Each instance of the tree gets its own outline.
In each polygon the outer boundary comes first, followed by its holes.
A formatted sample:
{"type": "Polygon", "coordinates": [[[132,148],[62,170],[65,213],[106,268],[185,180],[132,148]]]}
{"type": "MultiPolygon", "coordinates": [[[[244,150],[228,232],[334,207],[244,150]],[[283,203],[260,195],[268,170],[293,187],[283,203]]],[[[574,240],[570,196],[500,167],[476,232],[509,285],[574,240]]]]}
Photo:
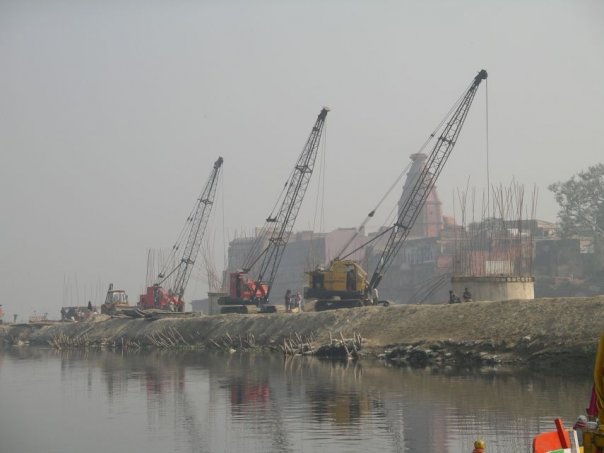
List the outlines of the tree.
{"type": "Polygon", "coordinates": [[[587,171],[580,172],[567,181],[555,183],[549,186],[561,208],[558,214],[563,237],[568,237],[573,235],[588,236],[593,238],[594,251],[590,279],[593,283],[600,286],[600,290],[604,290],[602,285],[604,274],[604,164],[598,164],[588,168],[587,171]]]}
{"type": "Polygon", "coordinates": [[[555,195],[556,200],[562,209],[558,213],[562,235],[566,237],[573,235],[588,235],[604,239],[604,164],[597,164],[581,172],[564,182],[556,182],[548,187],[555,195]]]}

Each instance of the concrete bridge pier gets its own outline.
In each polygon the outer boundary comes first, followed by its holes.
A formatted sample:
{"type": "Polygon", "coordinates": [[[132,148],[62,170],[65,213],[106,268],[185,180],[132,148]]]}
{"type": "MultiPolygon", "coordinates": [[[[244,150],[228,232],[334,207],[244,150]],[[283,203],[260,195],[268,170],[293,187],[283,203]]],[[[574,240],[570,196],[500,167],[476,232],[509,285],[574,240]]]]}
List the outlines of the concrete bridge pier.
{"type": "Polygon", "coordinates": [[[484,276],[480,277],[464,276],[453,276],[451,279],[451,288],[460,299],[466,287],[471,291],[473,301],[498,301],[520,299],[534,299],[534,277],[506,276],[484,276]]]}

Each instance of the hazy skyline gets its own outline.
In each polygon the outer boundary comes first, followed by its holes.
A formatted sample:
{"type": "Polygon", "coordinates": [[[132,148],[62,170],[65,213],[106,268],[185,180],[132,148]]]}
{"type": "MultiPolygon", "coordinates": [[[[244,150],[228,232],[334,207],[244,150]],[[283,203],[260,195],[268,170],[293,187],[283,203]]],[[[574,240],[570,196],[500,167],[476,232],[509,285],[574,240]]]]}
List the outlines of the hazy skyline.
{"type": "MultiPolygon", "coordinates": [[[[324,176],[316,171],[294,230],[358,226],[480,69],[488,70],[489,81],[480,88],[456,147],[437,183],[445,214],[452,214],[455,189],[467,187],[486,188],[486,100],[488,92],[490,182],[494,185],[516,182],[539,190],[538,218],[555,222],[558,208],[548,186],[602,161],[604,146],[604,3],[600,1],[445,1],[217,2],[167,2],[161,1],[87,2],[0,1],[0,100],[1,268],[6,320],[15,312],[23,319],[36,310],[56,319],[64,297],[64,280],[77,284],[82,306],[95,288],[113,284],[126,290],[134,304],[145,282],[147,250],[172,246],[218,155],[224,156],[224,174],[209,230],[219,268],[228,240],[263,223],[296,159],[322,106],[330,107],[324,138],[324,176]],[[325,177],[323,223],[315,221],[319,175],[325,177]]],[[[204,277],[195,274],[185,294],[187,301],[205,296],[204,277]]],[[[395,205],[399,192],[383,207],[384,215],[395,205]]]]}

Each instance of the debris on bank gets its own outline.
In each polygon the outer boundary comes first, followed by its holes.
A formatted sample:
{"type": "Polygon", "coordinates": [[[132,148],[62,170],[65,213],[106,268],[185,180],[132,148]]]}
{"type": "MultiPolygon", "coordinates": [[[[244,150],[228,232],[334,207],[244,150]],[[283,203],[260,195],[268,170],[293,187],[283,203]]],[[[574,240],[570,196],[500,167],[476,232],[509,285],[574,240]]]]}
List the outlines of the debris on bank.
{"type": "Polygon", "coordinates": [[[284,355],[288,356],[299,355],[311,355],[328,358],[343,358],[352,359],[359,358],[363,340],[361,335],[357,332],[353,332],[353,338],[345,338],[340,331],[339,338],[333,338],[332,332],[329,332],[330,340],[328,344],[319,344],[313,334],[305,338],[297,333],[289,338],[284,338],[281,348],[284,355]]]}
{"type": "Polygon", "coordinates": [[[255,337],[252,333],[248,333],[245,335],[240,335],[242,334],[231,336],[228,331],[226,334],[216,338],[212,338],[208,341],[210,342],[209,348],[228,352],[249,351],[261,348],[256,341],[255,337]]]}

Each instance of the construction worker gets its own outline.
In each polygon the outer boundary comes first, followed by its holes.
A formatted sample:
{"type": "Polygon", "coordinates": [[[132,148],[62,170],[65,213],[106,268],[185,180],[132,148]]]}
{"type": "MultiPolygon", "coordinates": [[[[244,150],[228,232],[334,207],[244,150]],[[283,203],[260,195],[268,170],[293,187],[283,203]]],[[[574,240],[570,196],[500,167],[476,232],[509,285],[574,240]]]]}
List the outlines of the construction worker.
{"type": "Polygon", "coordinates": [[[292,293],[290,289],[287,289],[284,299],[285,303],[285,310],[289,312],[291,308],[291,305],[292,293]]]}
{"type": "Polygon", "coordinates": [[[460,298],[457,296],[456,295],[453,290],[449,290],[449,304],[459,303],[460,302],[460,298]]]}
{"type": "Polygon", "coordinates": [[[587,429],[588,425],[587,423],[588,421],[586,416],[584,415],[580,415],[574,425],[573,428],[577,433],[577,440],[578,438],[579,445],[583,445],[583,432],[587,429]]]}
{"type": "Polygon", "coordinates": [[[467,287],[466,286],[462,295],[463,299],[464,302],[468,302],[472,301],[472,295],[467,287]]]}
{"type": "Polygon", "coordinates": [[[379,293],[377,288],[373,288],[371,291],[371,296],[373,304],[377,304],[379,300],[379,293]]]}

